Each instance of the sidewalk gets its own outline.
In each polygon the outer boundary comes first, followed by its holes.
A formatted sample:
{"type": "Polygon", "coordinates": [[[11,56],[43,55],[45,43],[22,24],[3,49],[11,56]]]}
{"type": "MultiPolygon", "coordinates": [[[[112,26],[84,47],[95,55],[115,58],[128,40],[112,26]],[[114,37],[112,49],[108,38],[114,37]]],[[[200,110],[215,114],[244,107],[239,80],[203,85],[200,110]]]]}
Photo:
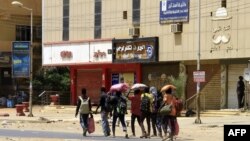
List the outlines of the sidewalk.
{"type": "MultiPolygon", "coordinates": [[[[180,131],[176,141],[185,141],[189,140],[196,141],[223,141],[224,129],[224,124],[250,124],[250,115],[249,111],[240,114],[232,115],[228,115],[218,116],[214,112],[214,116],[204,117],[201,115],[202,124],[194,124],[196,117],[177,117],[180,128],[180,131]]],[[[5,121],[20,121],[35,122],[33,123],[40,122],[51,122],[54,124],[47,124],[43,126],[55,126],[60,125],[55,123],[66,123],[61,126],[66,129],[61,129],[54,127],[56,131],[72,132],[76,132],[81,134],[81,129],[78,124],[79,120],[79,117],[75,118],[75,106],[47,106],[43,107],[39,106],[33,106],[33,113],[34,117],[29,117],[26,115],[30,114],[25,112],[26,116],[20,116],[16,116],[16,108],[1,108],[0,113],[8,113],[11,115],[7,117],[0,116],[0,126],[5,121]]],[[[93,134],[103,136],[102,130],[100,124],[96,124],[96,132],[93,134]]],[[[137,139],[141,135],[141,131],[136,121],[136,131],[137,139]]],[[[122,129],[117,127],[117,132],[118,136],[123,136],[122,129]]],[[[101,119],[99,114],[94,114],[94,116],[96,123],[101,119]]],[[[126,119],[130,121],[130,113],[126,115],[126,119]]],[[[128,128],[129,135],[131,135],[130,125],[128,128]]],[[[44,127],[40,130],[47,130],[49,129],[44,127]]],[[[22,126],[26,126],[23,122],[22,126]]],[[[32,126],[34,130],[37,130],[32,126]]]]}
{"type": "MultiPolygon", "coordinates": [[[[61,105],[55,105],[51,106],[49,105],[45,106],[41,106],[35,105],[34,107],[33,105],[32,111],[33,117],[28,117],[29,113],[30,112],[25,112],[25,116],[16,116],[16,112],[17,113],[15,108],[1,108],[0,110],[0,114],[6,113],[10,115],[8,116],[0,116],[0,120],[6,119],[11,120],[16,120],[35,121],[43,120],[54,121],[79,121],[79,117],[75,118],[75,114],[76,106],[72,106],[66,105],[67,106],[61,105]]],[[[95,119],[95,121],[99,121],[101,119],[100,114],[93,114],[95,119]]],[[[93,107],[92,111],[95,111],[96,107],[93,107]]],[[[130,116],[130,114],[129,114],[125,116],[130,116]]]]}

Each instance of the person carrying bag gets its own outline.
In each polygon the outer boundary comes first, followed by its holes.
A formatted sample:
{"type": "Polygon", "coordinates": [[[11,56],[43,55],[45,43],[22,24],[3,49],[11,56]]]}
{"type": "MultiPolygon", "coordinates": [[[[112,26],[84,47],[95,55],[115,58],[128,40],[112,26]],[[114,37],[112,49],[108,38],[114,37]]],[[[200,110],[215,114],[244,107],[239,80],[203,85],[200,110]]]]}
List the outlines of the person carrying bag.
{"type": "Polygon", "coordinates": [[[84,88],[82,88],[82,91],[81,96],[78,97],[77,105],[75,115],[76,118],[79,112],[80,113],[79,118],[80,116],[80,124],[83,130],[83,136],[86,136],[86,134],[88,130],[88,121],[89,115],[91,112],[91,101],[89,97],[88,97],[86,93],[86,89],[84,88]]]}

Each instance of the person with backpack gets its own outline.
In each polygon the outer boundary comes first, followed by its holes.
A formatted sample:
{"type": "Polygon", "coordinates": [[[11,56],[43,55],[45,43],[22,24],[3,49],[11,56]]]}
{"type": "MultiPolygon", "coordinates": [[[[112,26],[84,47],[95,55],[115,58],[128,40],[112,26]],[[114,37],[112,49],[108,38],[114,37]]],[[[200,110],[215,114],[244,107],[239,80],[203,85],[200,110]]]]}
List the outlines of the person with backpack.
{"type": "Polygon", "coordinates": [[[162,97],[161,93],[158,91],[157,91],[156,87],[152,87],[154,86],[150,87],[150,92],[153,96],[154,98],[153,105],[153,109],[151,115],[152,127],[153,131],[153,135],[150,136],[153,137],[157,136],[157,129],[158,131],[158,136],[162,138],[162,134],[161,121],[161,116],[162,115],[158,114],[158,111],[162,103],[163,98],[162,97]]]}
{"type": "Polygon", "coordinates": [[[86,93],[87,93],[87,92],[86,88],[82,88],[81,92],[81,96],[78,97],[77,105],[75,115],[76,118],[79,112],[80,115],[79,116],[80,120],[80,124],[83,130],[83,136],[86,136],[87,131],[88,127],[88,119],[89,115],[91,112],[91,101],[89,97],[88,97],[86,93]]]}
{"type": "Polygon", "coordinates": [[[150,129],[151,131],[150,121],[152,110],[152,105],[154,100],[153,95],[149,93],[149,89],[147,86],[145,89],[144,87],[144,92],[141,96],[141,102],[140,106],[141,112],[141,119],[140,126],[141,124],[142,136],[141,134],[140,138],[149,138],[150,136],[150,129]],[[146,131],[143,123],[146,118],[147,127],[148,129],[146,133],[146,131]]]}
{"type": "Polygon", "coordinates": [[[110,136],[110,131],[111,133],[108,120],[109,113],[110,113],[112,109],[111,104],[112,106],[111,101],[111,96],[106,93],[106,89],[105,87],[101,87],[100,91],[101,93],[99,104],[96,109],[95,113],[97,113],[97,112],[100,106],[101,108],[101,113],[100,111],[101,115],[102,127],[104,134],[105,137],[110,136]]]}
{"type": "Polygon", "coordinates": [[[112,101],[114,102],[112,102],[114,109],[113,107],[113,112],[112,116],[113,114],[112,127],[113,137],[115,137],[115,130],[117,119],[119,118],[120,121],[122,125],[123,129],[123,130],[125,133],[125,138],[127,138],[128,140],[129,136],[128,138],[127,127],[125,121],[125,115],[127,111],[127,101],[126,97],[122,95],[122,92],[118,91],[117,92],[116,90],[115,95],[112,101]]]}
{"type": "Polygon", "coordinates": [[[173,141],[173,137],[177,134],[176,131],[176,124],[177,120],[176,115],[177,117],[176,110],[176,106],[175,108],[176,102],[176,98],[173,94],[173,90],[174,90],[177,88],[172,85],[168,85],[170,86],[165,88],[167,89],[161,90],[162,94],[163,92],[163,103],[160,109],[165,105],[171,105],[171,110],[169,114],[167,115],[162,115],[162,123],[163,129],[164,127],[166,132],[169,127],[170,131],[169,136],[165,133],[165,135],[162,141],[164,141],[168,139],[169,137],[169,141],[173,141]]]}
{"type": "Polygon", "coordinates": [[[140,109],[141,99],[141,93],[140,89],[135,89],[134,91],[134,95],[129,95],[129,94],[128,92],[127,97],[131,102],[131,126],[132,136],[136,136],[135,133],[135,121],[137,118],[137,121],[140,127],[141,113],[140,109]]]}

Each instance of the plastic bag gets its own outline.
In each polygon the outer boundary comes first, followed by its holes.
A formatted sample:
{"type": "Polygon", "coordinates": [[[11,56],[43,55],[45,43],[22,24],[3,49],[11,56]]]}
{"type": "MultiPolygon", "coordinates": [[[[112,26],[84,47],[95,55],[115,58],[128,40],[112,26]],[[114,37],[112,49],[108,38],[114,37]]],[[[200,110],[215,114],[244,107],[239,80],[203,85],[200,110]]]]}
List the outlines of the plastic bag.
{"type": "Polygon", "coordinates": [[[88,119],[88,133],[93,133],[95,130],[95,125],[94,118],[92,114],[90,114],[90,117],[88,119]]]}

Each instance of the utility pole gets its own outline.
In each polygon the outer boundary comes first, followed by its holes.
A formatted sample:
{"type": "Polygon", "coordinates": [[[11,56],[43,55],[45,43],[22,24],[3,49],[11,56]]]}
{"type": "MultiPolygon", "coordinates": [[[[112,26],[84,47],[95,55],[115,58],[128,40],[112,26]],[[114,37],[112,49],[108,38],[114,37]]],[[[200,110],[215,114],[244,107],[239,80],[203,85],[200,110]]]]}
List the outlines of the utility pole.
{"type": "MultiPolygon", "coordinates": [[[[198,18],[197,16],[198,20],[198,42],[197,46],[198,48],[197,52],[198,50],[197,55],[197,71],[200,71],[200,55],[201,57],[200,52],[200,31],[201,33],[200,29],[201,31],[200,25],[201,27],[201,13],[200,4],[201,6],[200,1],[202,0],[198,0],[198,18]]],[[[200,82],[197,82],[197,88],[196,86],[197,91],[196,96],[196,107],[197,111],[195,123],[197,124],[201,124],[200,113],[200,82]]]]}

